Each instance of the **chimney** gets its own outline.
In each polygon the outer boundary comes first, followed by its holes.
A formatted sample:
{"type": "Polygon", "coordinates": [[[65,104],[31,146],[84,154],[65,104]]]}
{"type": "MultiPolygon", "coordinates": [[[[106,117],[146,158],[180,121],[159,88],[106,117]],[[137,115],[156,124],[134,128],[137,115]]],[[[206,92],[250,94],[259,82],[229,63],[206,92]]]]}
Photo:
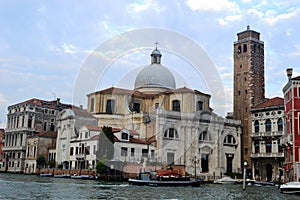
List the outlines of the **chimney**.
{"type": "Polygon", "coordinates": [[[287,68],[286,71],[289,82],[290,81],[292,77],[293,68],[287,68]]]}
{"type": "Polygon", "coordinates": [[[83,109],[83,105],[80,105],[80,109],[83,109]]]}

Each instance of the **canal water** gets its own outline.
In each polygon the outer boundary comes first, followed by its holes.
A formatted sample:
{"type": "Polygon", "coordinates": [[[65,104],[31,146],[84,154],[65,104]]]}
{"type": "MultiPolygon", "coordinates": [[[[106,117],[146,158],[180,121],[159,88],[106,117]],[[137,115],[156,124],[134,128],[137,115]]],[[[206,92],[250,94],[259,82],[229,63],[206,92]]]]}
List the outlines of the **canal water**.
{"type": "Polygon", "coordinates": [[[237,199],[245,200],[262,199],[271,200],[269,199],[299,200],[300,196],[282,194],[278,192],[278,188],[269,186],[247,186],[245,191],[242,190],[242,185],[226,185],[204,184],[198,188],[186,187],[159,187],[137,186],[131,186],[126,183],[114,182],[107,182],[95,180],[64,179],[49,177],[41,177],[34,175],[13,174],[5,173],[0,173],[0,199],[108,199],[125,200],[129,199],[138,200],[140,199],[145,200],[170,199],[174,200],[205,199],[218,199],[222,200],[237,199]]]}

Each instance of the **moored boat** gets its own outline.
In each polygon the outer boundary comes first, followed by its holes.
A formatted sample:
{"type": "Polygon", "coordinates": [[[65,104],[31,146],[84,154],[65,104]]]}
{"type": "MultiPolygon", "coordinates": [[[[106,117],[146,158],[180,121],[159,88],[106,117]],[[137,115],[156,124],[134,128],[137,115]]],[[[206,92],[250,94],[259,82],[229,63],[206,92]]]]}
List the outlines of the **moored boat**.
{"type": "Polygon", "coordinates": [[[139,177],[141,178],[137,179],[129,179],[128,181],[129,185],[148,186],[162,186],[181,187],[188,186],[195,187],[199,187],[202,181],[201,179],[196,179],[194,180],[189,177],[185,177],[169,176],[170,177],[164,176],[159,176],[155,179],[151,179],[151,174],[149,173],[141,173],[139,177]]]}
{"type": "Polygon", "coordinates": [[[279,190],[281,193],[290,194],[300,194],[300,182],[287,182],[287,183],[280,185],[279,190]]]}
{"type": "Polygon", "coordinates": [[[238,180],[233,179],[230,177],[224,177],[219,179],[218,179],[213,182],[215,184],[235,184],[239,182],[238,180]]]}
{"type": "Polygon", "coordinates": [[[51,173],[45,173],[47,174],[42,173],[41,175],[40,173],[40,177],[52,177],[54,175],[51,173]]]}
{"type": "Polygon", "coordinates": [[[62,174],[58,175],[54,175],[54,178],[71,178],[71,175],[69,174],[62,174]]]}

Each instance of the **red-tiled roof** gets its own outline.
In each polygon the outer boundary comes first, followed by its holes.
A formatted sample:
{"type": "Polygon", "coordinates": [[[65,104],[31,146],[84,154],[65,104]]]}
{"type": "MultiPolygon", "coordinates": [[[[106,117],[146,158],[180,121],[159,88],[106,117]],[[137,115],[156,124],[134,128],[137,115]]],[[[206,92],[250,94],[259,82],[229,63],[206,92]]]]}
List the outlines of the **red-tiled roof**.
{"type": "Polygon", "coordinates": [[[40,106],[43,106],[51,108],[57,108],[59,105],[64,107],[66,108],[70,108],[73,106],[69,104],[60,103],[60,100],[59,99],[51,101],[43,100],[35,98],[32,99],[30,99],[23,102],[12,105],[11,106],[21,105],[24,104],[28,104],[40,106]]]}
{"type": "Polygon", "coordinates": [[[91,136],[91,140],[99,140],[100,136],[101,135],[96,135],[92,137],[91,136]]]}
{"type": "Polygon", "coordinates": [[[56,138],[57,136],[57,132],[51,131],[44,131],[46,132],[41,132],[36,135],[31,136],[33,137],[35,136],[42,137],[47,137],[56,138]]]}
{"type": "Polygon", "coordinates": [[[293,78],[291,79],[293,80],[300,80],[300,76],[298,76],[293,78]]]}
{"type": "Polygon", "coordinates": [[[113,87],[108,88],[103,90],[101,90],[95,93],[106,93],[111,94],[109,93],[124,94],[131,94],[134,92],[131,90],[125,89],[113,87]]]}
{"type": "Polygon", "coordinates": [[[102,131],[102,127],[97,126],[85,125],[85,126],[88,130],[95,131],[102,131]]]}
{"type": "Polygon", "coordinates": [[[264,101],[252,107],[252,109],[256,109],[263,108],[271,107],[284,106],[284,99],[279,97],[273,97],[275,98],[267,99],[264,101]]]}

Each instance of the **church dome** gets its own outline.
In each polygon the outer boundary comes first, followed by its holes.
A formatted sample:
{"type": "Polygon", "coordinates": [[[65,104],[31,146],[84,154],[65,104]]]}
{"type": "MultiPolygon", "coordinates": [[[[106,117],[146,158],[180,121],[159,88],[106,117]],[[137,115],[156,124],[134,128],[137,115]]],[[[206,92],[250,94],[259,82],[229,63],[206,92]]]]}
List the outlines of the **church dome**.
{"type": "Polygon", "coordinates": [[[175,89],[176,87],[176,82],[174,77],[170,71],[165,67],[160,64],[161,56],[162,56],[159,50],[156,49],[152,51],[151,56],[151,64],[143,68],[139,73],[136,78],[135,83],[135,89],[136,89],[142,92],[155,92],[156,88],[158,93],[159,92],[163,90],[161,89],[175,89]]]}

